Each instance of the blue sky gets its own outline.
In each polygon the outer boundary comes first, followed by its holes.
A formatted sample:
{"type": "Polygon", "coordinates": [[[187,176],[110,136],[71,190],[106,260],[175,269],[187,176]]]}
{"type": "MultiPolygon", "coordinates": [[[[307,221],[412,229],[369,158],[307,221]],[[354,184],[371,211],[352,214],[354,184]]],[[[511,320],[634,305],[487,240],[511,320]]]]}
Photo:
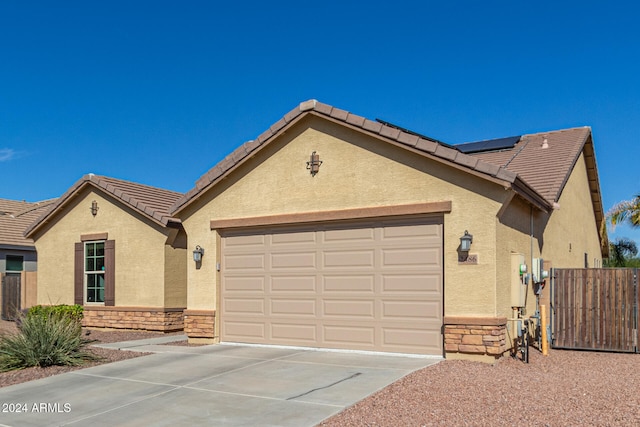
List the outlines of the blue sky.
{"type": "MultiPolygon", "coordinates": [[[[640,9],[636,2],[406,1],[239,2],[187,1],[34,2],[0,1],[0,198],[36,201],[59,196],[84,174],[91,172],[184,192],[193,187],[195,180],[240,144],[255,137],[304,100],[313,98],[372,119],[380,118],[452,144],[584,125],[592,127],[605,209],[640,192],[638,127],[640,123],[640,25],[636,24],[640,9]]],[[[640,243],[640,232],[619,226],[610,237],[627,236],[640,243]]]]}

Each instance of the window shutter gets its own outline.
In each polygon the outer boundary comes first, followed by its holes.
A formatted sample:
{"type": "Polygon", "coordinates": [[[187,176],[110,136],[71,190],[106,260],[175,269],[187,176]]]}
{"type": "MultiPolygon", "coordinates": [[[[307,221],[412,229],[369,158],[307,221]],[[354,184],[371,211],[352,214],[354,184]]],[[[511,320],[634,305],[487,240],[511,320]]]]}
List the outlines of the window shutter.
{"type": "Polygon", "coordinates": [[[84,303],[84,244],[81,242],[75,244],[74,271],[74,304],[83,305],[84,303]]]}
{"type": "Polygon", "coordinates": [[[115,306],[115,240],[106,240],[105,243],[105,300],[104,302],[105,306],[115,306]]]}

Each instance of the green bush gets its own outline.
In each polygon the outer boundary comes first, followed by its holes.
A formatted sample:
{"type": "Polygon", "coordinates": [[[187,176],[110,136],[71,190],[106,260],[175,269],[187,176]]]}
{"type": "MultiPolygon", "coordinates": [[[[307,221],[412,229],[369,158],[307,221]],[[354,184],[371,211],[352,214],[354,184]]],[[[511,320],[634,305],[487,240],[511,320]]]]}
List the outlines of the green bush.
{"type": "Polygon", "coordinates": [[[32,307],[28,309],[27,314],[26,312],[27,317],[32,316],[48,316],[54,314],[68,317],[75,320],[81,321],[83,317],[83,306],[79,305],[63,305],[55,305],[49,306],[37,305],[32,307]]]}
{"type": "Polygon", "coordinates": [[[0,372],[38,366],[43,367],[55,365],[78,366],[87,361],[98,359],[94,354],[86,350],[86,346],[90,341],[83,338],[82,333],[81,323],[77,318],[56,312],[46,313],[28,314],[22,318],[21,326],[18,333],[0,336],[0,372]]]}

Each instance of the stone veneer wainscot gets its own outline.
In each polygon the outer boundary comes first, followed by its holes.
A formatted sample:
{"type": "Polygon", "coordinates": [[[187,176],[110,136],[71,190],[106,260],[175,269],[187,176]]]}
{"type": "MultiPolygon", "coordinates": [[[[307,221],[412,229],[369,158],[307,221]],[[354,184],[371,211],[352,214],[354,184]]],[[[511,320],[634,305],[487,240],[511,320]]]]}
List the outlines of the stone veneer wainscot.
{"type": "Polygon", "coordinates": [[[482,356],[489,356],[497,358],[504,354],[508,350],[506,338],[507,336],[507,317],[496,318],[488,317],[459,317],[447,316],[444,320],[444,330],[445,350],[446,354],[457,353],[470,354],[482,356]]]}
{"type": "Polygon", "coordinates": [[[133,307],[91,306],[84,306],[83,326],[88,327],[104,328],[127,329],[138,329],[152,331],[169,332],[183,330],[184,326],[183,316],[184,308],[167,308],[133,307]]]}
{"type": "Polygon", "coordinates": [[[184,310],[184,330],[190,341],[199,341],[206,340],[212,342],[215,337],[215,310],[184,310]]]}

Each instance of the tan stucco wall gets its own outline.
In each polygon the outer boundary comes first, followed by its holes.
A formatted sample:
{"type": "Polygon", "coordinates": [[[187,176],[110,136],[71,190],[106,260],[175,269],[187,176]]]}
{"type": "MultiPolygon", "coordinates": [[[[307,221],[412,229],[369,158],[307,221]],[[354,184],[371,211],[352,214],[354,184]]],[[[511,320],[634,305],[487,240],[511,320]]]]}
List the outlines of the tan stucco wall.
{"type": "Polygon", "coordinates": [[[542,257],[546,260],[550,260],[555,268],[580,268],[584,267],[585,252],[587,255],[589,267],[602,267],[602,258],[597,227],[591,199],[586,166],[583,154],[578,160],[558,202],[559,208],[554,210],[544,231],[542,257]]]}
{"type": "Polygon", "coordinates": [[[475,178],[464,172],[412,153],[345,127],[314,117],[307,117],[267,146],[180,214],[188,237],[188,257],[196,245],[204,246],[206,252],[201,266],[197,270],[193,261],[188,263],[188,308],[195,310],[215,310],[217,303],[217,283],[216,262],[220,261],[217,246],[218,234],[210,229],[210,220],[252,217],[291,213],[309,212],[442,201],[452,201],[452,212],[444,215],[445,315],[495,316],[496,214],[509,192],[497,184],[475,178]],[[459,238],[467,229],[474,237],[471,253],[479,256],[478,265],[458,265],[459,238]],[[313,178],[305,166],[314,150],[323,162],[317,175],[313,178]]]}
{"type": "Polygon", "coordinates": [[[33,306],[37,304],[37,272],[31,271],[26,271],[21,273],[21,308],[28,308],[33,306]]]}
{"type": "MultiPolygon", "coordinates": [[[[523,254],[530,273],[533,258],[543,258],[546,263],[558,268],[584,268],[584,253],[588,254],[590,267],[601,267],[602,263],[598,233],[591,198],[585,161],[581,154],[560,197],[559,208],[547,213],[535,209],[518,197],[514,197],[498,216],[496,248],[498,253],[496,283],[497,294],[496,303],[498,316],[512,317],[511,306],[511,280],[510,273],[512,252],[523,254]]],[[[536,308],[536,298],[531,286],[527,286],[526,315],[533,315],[536,308]]],[[[548,295],[549,278],[546,282],[545,295],[548,295]]]]}
{"type": "MultiPolygon", "coordinates": [[[[532,207],[516,195],[505,207],[503,211],[497,218],[498,228],[496,244],[498,255],[496,265],[497,269],[496,280],[496,304],[498,316],[512,317],[511,302],[511,254],[515,253],[524,255],[524,261],[530,271],[532,263],[532,258],[540,258],[539,238],[546,215],[539,210],[532,207]]],[[[535,296],[529,286],[527,297],[527,313],[532,314],[535,309],[535,296]]]]}
{"type": "Polygon", "coordinates": [[[170,244],[164,244],[165,253],[164,256],[164,280],[165,286],[164,307],[169,308],[186,307],[187,297],[187,251],[186,247],[187,241],[184,230],[172,230],[169,239],[170,244]]]}
{"type": "MultiPolygon", "coordinates": [[[[174,254],[166,254],[165,247],[169,230],[151,222],[98,190],[92,189],[84,189],[65,207],[56,215],[51,223],[34,237],[35,243],[38,253],[38,304],[74,304],[74,244],[81,241],[81,235],[107,232],[109,240],[115,240],[115,305],[120,306],[163,307],[165,303],[165,267],[173,265],[186,265],[185,250],[168,250],[174,254]],[[99,209],[95,218],[89,209],[93,200],[97,202],[99,209]]],[[[172,304],[178,304],[179,298],[173,296],[168,299],[172,304]]]]}

